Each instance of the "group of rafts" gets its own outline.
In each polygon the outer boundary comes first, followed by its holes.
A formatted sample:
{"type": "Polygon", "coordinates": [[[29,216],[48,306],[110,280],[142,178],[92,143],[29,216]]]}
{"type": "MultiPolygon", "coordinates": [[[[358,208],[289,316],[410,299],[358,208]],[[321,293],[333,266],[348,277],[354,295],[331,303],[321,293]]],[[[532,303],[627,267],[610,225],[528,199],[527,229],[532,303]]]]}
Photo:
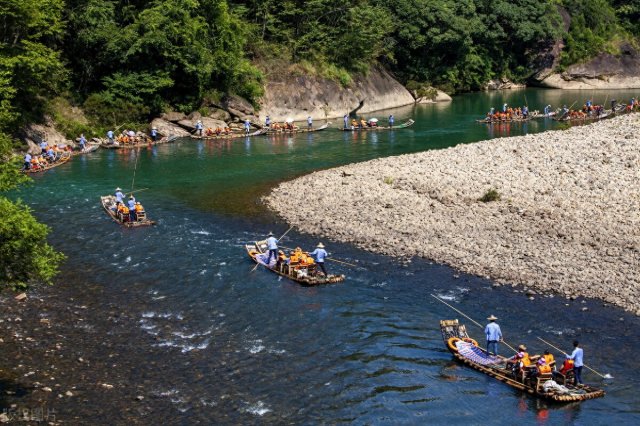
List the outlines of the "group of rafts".
{"type": "Polygon", "coordinates": [[[558,121],[568,122],[575,121],[587,121],[603,119],[618,114],[636,111],[640,111],[640,100],[632,98],[629,104],[622,104],[612,101],[610,109],[605,109],[604,105],[595,105],[591,100],[587,100],[580,110],[576,110],[569,108],[565,105],[552,111],[551,105],[547,105],[542,113],[537,110],[530,113],[527,106],[521,107],[510,107],[505,103],[501,111],[497,111],[493,108],[489,111],[484,119],[475,120],[480,123],[484,123],[525,122],[533,119],[544,118],[548,118],[558,121]]]}
{"type": "Polygon", "coordinates": [[[543,355],[529,357],[524,346],[520,346],[517,353],[511,359],[491,354],[479,346],[477,342],[468,335],[465,326],[456,320],[440,320],[442,337],[448,349],[458,361],[470,367],[486,374],[515,388],[544,399],[559,402],[570,402],[579,401],[601,397],[605,394],[604,390],[586,385],[575,384],[573,374],[573,367],[570,360],[566,360],[561,368],[556,371],[554,356],[547,352],[543,355]]]}

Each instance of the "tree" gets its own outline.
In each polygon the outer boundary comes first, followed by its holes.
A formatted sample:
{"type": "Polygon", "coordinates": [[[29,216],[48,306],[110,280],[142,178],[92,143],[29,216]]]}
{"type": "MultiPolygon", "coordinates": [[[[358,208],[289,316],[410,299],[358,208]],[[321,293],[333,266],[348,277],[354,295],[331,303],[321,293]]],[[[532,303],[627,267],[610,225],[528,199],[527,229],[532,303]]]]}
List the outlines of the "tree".
{"type": "Polygon", "coordinates": [[[10,80],[10,84],[16,91],[12,104],[21,114],[23,121],[39,114],[43,99],[57,92],[66,79],[66,72],[60,59],[60,53],[55,44],[60,40],[64,30],[62,18],[63,0],[0,0],[3,24],[0,28],[0,73],[10,80]]]}
{"type": "MultiPolygon", "coordinates": [[[[55,251],[46,241],[49,229],[46,225],[39,223],[31,213],[30,209],[19,201],[13,202],[4,196],[0,196],[0,253],[0,287],[8,286],[17,289],[24,289],[34,282],[51,283],[58,270],[60,263],[65,259],[64,255],[55,251]]],[[[12,157],[12,146],[10,138],[5,133],[0,133],[0,192],[11,190],[26,182],[26,176],[19,172],[20,162],[19,158],[12,157]]]]}

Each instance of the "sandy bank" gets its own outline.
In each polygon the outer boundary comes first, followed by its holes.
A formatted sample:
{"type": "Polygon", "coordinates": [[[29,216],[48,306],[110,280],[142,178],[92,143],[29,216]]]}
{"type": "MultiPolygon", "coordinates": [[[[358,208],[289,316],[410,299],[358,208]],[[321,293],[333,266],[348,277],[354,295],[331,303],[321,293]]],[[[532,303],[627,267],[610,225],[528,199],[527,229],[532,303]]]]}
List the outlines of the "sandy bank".
{"type": "Polygon", "coordinates": [[[420,256],[448,264],[465,272],[491,277],[499,283],[524,284],[538,291],[599,298],[640,315],[640,148],[640,114],[624,116],[586,126],[519,137],[497,139],[441,150],[375,160],[314,173],[280,185],[266,199],[267,204],[293,225],[308,232],[355,244],[369,250],[391,255],[420,256]],[[502,195],[499,201],[483,203],[477,200],[493,187],[502,195]]]}

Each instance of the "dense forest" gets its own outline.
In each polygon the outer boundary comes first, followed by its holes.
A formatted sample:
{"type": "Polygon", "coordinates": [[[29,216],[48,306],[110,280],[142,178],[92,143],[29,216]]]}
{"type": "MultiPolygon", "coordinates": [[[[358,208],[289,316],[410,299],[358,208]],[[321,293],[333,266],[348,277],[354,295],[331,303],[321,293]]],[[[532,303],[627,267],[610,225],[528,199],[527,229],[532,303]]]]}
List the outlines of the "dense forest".
{"type": "Polygon", "coordinates": [[[604,50],[615,54],[620,42],[639,36],[640,0],[535,1],[531,0],[345,0],[276,1],[269,0],[0,0],[3,23],[0,32],[0,77],[3,126],[36,119],[50,106],[48,100],[60,96],[83,108],[95,125],[108,125],[128,119],[142,119],[169,107],[187,112],[198,108],[204,99],[217,99],[224,93],[235,93],[256,103],[262,94],[265,70],[274,70],[274,64],[301,64],[304,69],[348,84],[353,73],[366,72],[372,63],[381,63],[405,83],[412,81],[437,86],[449,92],[476,90],[492,77],[526,80],[539,52],[564,36],[567,45],[561,61],[564,66],[587,59],[604,50]],[[558,7],[565,9],[571,17],[570,29],[565,33],[558,7]]]}

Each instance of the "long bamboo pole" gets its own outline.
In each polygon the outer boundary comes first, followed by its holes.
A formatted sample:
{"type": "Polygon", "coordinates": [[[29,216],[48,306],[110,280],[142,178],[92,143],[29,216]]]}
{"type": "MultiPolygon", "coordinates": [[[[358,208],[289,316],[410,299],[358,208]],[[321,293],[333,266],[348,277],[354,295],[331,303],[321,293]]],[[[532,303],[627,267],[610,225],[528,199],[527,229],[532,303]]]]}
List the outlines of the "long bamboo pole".
{"type": "MultiPolygon", "coordinates": [[[[609,379],[614,378],[609,374],[603,375],[585,364],[583,364],[583,366],[596,374],[601,377],[605,379],[609,379]]],[[[564,354],[566,354],[566,352],[560,349],[549,342],[539,337],[537,337],[539,340],[555,349],[560,352],[564,354]]]]}
{"type": "MultiPolygon", "coordinates": [[[[357,265],[343,261],[327,257],[325,259],[330,261],[343,264],[354,267],[358,267],[360,265],[357,265]]],[[[294,250],[294,249],[290,247],[283,246],[281,247],[287,250],[294,250]]]]}
{"type": "MultiPolygon", "coordinates": [[[[433,294],[430,294],[432,297],[449,307],[463,316],[471,321],[476,325],[482,329],[484,330],[484,326],[483,326],[479,323],[468,316],[458,309],[449,304],[433,294]]],[[[505,344],[506,346],[512,350],[517,353],[518,351],[513,346],[509,345],[506,341],[502,340],[501,342],[505,344]]]]}
{"type": "MultiPolygon", "coordinates": [[[[283,234],[282,235],[277,241],[279,242],[285,236],[293,229],[293,226],[292,226],[283,234]]],[[[261,263],[257,261],[256,261],[257,263],[255,267],[249,272],[254,272],[261,263]]],[[[265,264],[264,266],[269,266],[265,264]]]]}

